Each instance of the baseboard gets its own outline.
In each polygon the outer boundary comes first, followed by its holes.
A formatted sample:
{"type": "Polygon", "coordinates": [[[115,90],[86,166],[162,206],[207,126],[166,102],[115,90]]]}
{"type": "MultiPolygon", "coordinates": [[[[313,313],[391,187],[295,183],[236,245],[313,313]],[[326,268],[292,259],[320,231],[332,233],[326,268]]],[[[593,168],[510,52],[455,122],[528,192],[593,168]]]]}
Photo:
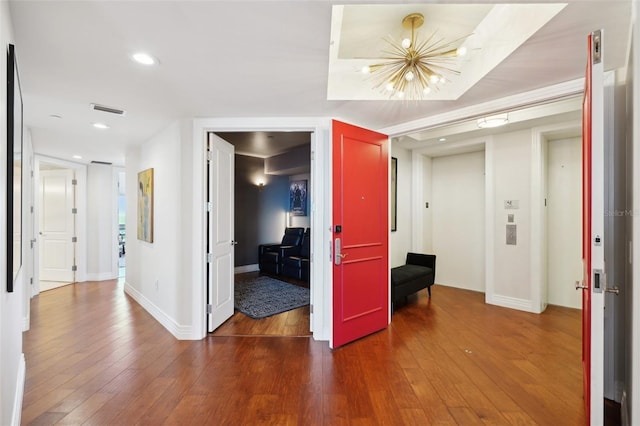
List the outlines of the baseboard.
{"type": "Polygon", "coordinates": [[[103,281],[117,279],[119,274],[117,271],[115,274],[112,272],[105,272],[101,273],[87,273],[86,276],[86,281],[103,281]]]}
{"type": "Polygon", "coordinates": [[[19,426],[21,422],[21,417],[25,383],[26,377],[26,365],[24,353],[21,353],[19,362],[15,395],[13,407],[13,413],[11,421],[11,426],[19,426]]]}
{"type": "Polygon", "coordinates": [[[30,317],[28,314],[27,316],[23,317],[23,322],[22,331],[24,332],[29,330],[30,328],[30,317]]]}
{"type": "Polygon", "coordinates": [[[487,297],[486,303],[494,305],[513,309],[523,311],[534,313],[540,313],[540,310],[535,308],[533,303],[531,300],[515,298],[507,296],[498,295],[494,295],[491,297],[487,297]]]}
{"type": "Polygon", "coordinates": [[[195,336],[191,326],[186,326],[176,323],[174,319],[169,316],[147,298],[143,294],[126,282],[125,281],[124,291],[139,304],[155,319],[173,335],[180,340],[201,340],[203,336],[195,336]]]}
{"type": "Polygon", "coordinates": [[[259,271],[259,264],[250,264],[252,265],[247,265],[239,266],[234,268],[234,273],[236,274],[252,272],[259,271]]]}

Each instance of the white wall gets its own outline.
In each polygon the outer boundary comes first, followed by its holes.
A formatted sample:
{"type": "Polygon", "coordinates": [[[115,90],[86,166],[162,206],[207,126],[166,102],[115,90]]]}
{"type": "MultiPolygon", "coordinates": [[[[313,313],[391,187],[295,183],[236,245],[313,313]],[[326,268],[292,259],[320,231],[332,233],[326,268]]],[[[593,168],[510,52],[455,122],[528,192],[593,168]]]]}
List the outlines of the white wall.
{"type": "Polygon", "coordinates": [[[407,252],[411,251],[411,241],[412,233],[410,216],[411,214],[411,198],[412,190],[411,177],[412,175],[411,170],[412,166],[411,155],[409,151],[392,145],[391,151],[391,156],[397,158],[397,222],[396,231],[390,233],[390,253],[389,264],[390,268],[405,264],[407,252]]]}
{"type": "Polygon", "coordinates": [[[573,283],[582,277],[582,227],[581,193],[582,189],[581,172],[582,168],[581,161],[581,138],[576,138],[548,141],[548,184],[547,207],[547,273],[548,297],[547,302],[550,304],[580,309],[582,305],[581,293],[575,290],[573,283]]]}
{"type": "Polygon", "coordinates": [[[495,135],[486,145],[486,154],[491,167],[489,182],[491,189],[487,202],[492,213],[492,234],[486,236],[492,241],[493,251],[488,256],[487,267],[492,278],[487,280],[487,303],[495,304],[525,310],[535,310],[531,304],[532,297],[531,276],[531,185],[532,162],[531,129],[495,135]],[[510,213],[514,214],[517,227],[517,245],[506,245],[506,230],[507,218],[510,213]],[[517,201],[520,208],[511,210],[505,209],[505,200],[517,201]]]}
{"type": "Polygon", "coordinates": [[[127,197],[126,218],[128,234],[127,243],[127,261],[125,290],[178,338],[190,338],[193,321],[191,302],[194,289],[189,268],[191,259],[189,250],[191,239],[190,235],[191,191],[191,140],[187,128],[191,123],[187,121],[177,121],[137,148],[131,149],[126,153],[126,189],[127,197]],[[137,185],[138,173],[149,168],[154,168],[154,192],[153,243],[137,240],[137,185]]]}
{"type": "Polygon", "coordinates": [[[91,282],[118,278],[117,259],[117,231],[114,227],[114,221],[117,217],[117,173],[111,165],[95,164],[89,164],[87,171],[87,221],[90,225],[87,230],[87,278],[91,282]]]}
{"type": "Polygon", "coordinates": [[[432,158],[431,200],[433,253],[437,255],[437,284],[484,292],[485,288],[485,161],[484,152],[469,153],[432,158]]]}
{"type": "Polygon", "coordinates": [[[425,253],[433,253],[433,231],[432,233],[433,221],[432,192],[432,157],[426,156],[421,158],[421,162],[423,169],[422,179],[423,183],[422,195],[423,197],[416,210],[421,212],[422,222],[423,226],[422,231],[422,245],[425,253]],[[429,206],[427,209],[427,202],[429,206]]]}
{"type": "MultiPolygon", "coordinates": [[[[0,256],[0,274],[1,278],[0,299],[0,407],[0,424],[7,425],[19,423],[24,381],[25,366],[22,351],[22,333],[24,285],[24,266],[19,273],[12,293],[6,293],[6,277],[7,271],[6,256],[0,256]]],[[[6,81],[6,47],[8,43],[13,42],[13,31],[9,13],[9,3],[4,1],[0,3],[0,45],[4,47],[1,55],[0,72],[0,103],[4,106],[7,100],[6,81]]],[[[0,187],[0,197],[2,205],[0,209],[0,223],[6,223],[6,149],[0,149],[0,173],[2,180],[0,187]]],[[[0,118],[0,135],[7,135],[6,113],[1,113],[0,118]]],[[[0,226],[0,241],[6,242],[6,226],[0,226]]],[[[19,61],[19,46],[15,50],[19,61]]]]}

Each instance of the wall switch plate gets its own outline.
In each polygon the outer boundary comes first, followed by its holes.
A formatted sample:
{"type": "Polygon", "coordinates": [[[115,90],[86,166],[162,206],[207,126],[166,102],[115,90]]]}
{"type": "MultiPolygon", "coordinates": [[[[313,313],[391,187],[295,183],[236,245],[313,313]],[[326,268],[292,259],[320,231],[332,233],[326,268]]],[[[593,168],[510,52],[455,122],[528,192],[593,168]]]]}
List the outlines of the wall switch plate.
{"type": "Polygon", "coordinates": [[[504,200],[504,209],[519,209],[519,200],[504,200]]]}

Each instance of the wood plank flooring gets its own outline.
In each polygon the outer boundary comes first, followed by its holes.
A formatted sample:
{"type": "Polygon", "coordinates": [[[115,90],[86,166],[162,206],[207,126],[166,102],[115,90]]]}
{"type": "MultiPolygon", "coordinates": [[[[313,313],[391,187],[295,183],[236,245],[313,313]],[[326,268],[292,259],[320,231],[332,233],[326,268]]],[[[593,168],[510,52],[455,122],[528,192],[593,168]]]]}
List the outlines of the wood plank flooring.
{"type": "MultiPolygon", "coordinates": [[[[311,336],[310,327],[310,308],[307,306],[258,320],[254,319],[236,311],[233,316],[218,328],[213,334],[213,336],[298,336],[311,336]]],[[[261,273],[255,272],[235,274],[235,282],[258,277],[261,273]]],[[[279,276],[272,277],[298,286],[309,288],[308,283],[297,280],[279,276]]]]}
{"type": "Polygon", "coordinates": [[[580,311],[551,307],[542,316],[486,305],[482,294],[439,286],[433,287],[433,297],[429,301],[424,290],[405,306],[397,308],[389,328],[332,352],[326,342],[316,342],[312,338],[261,336],[211,336],[201,341],[178,341],[123,292],[122,285],[115,281],[77,284],[51,290],[32,300],[32,329],[24,334],[27,375],[21,424],[154,425],[244,425],[272,424],[277,425],[423,425],[428,424],[585,425],[580,358],[580,311]]]}

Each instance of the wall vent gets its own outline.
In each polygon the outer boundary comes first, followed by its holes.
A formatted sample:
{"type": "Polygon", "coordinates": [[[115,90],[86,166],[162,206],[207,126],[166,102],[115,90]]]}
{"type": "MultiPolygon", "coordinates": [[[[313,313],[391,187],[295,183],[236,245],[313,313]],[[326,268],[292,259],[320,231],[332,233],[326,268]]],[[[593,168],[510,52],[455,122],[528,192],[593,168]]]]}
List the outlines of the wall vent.
{"type": "Polygon", "coordinates": [[[124,116],[126,112],[123,110],[117,108],[105,106],[103,105],[92,103],[90,105],[93,110],[100,111],[113,114],[124,116]]]}
{"type": "Polygon", "coordinates": [[[112,165],[112,163],[110,162],[98,161],[94,160],[90,162],[92,163],[90,164],[110,165],[112,165]]]}

